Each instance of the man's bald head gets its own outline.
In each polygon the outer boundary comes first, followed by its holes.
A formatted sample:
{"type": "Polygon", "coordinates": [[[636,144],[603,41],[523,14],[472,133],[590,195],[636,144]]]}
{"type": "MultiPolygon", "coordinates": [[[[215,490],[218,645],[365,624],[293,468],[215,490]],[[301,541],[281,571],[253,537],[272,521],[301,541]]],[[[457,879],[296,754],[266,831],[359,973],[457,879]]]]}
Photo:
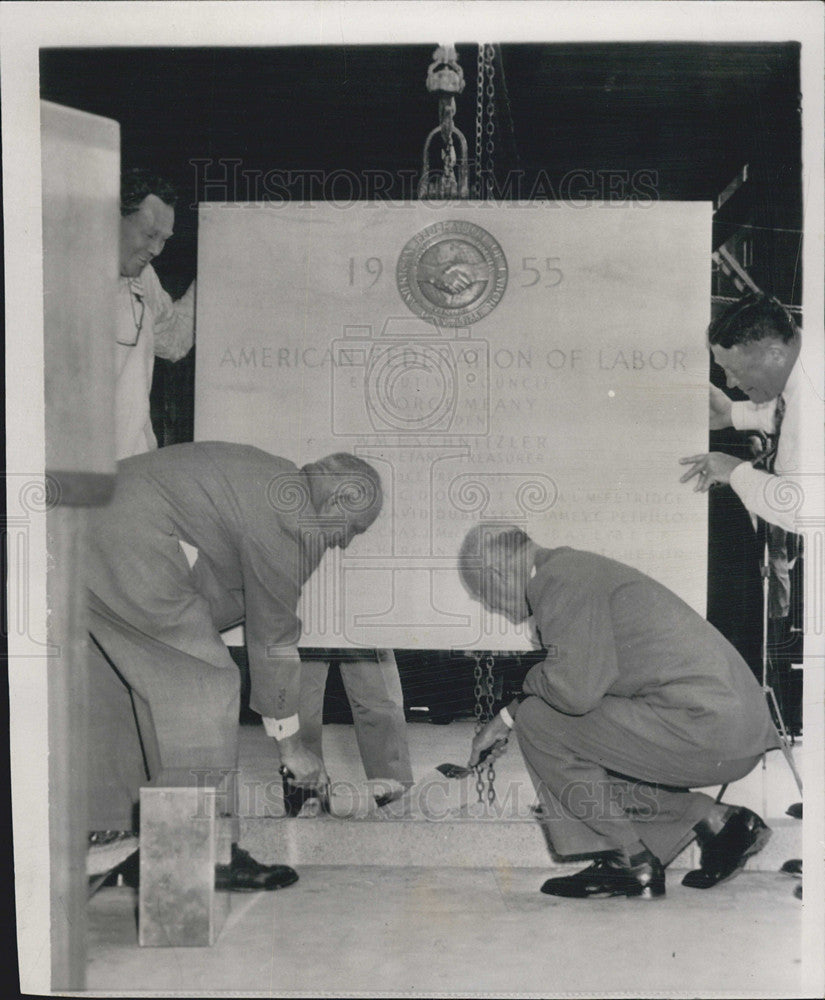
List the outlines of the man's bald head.
{"type": "Polygon", "coordinates": [[[346,521],[345,537],[341,540],[341,547],[346,547],[354,535],[362,533],[368,529],[379,515],[383,502],[383,493],[379,474],[370,464],[350,453],[335,453],[304,466],[302,470],[308,478],[311,502],[318,516],[346,521]]]}
{"type": "Polygon", "coordinates": [[[464,585],[472,597],[482,603],[487,609],[504,615],[514,622],[523,621],[529,614],[525,594],[530,572],[538,546],[523,530],[512,524],[495,524],[483,523],[473,527],[466,535],[459,551],[459,573],[464,585]]]}

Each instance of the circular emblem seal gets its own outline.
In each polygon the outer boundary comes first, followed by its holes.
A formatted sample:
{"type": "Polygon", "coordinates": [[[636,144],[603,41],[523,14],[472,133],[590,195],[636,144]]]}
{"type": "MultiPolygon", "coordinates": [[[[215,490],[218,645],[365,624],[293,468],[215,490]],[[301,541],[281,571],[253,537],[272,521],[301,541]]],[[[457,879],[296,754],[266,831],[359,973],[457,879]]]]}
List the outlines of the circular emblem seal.
{"type": "Polygon", "coordinates": [[[508,276],[507,262],[501,247],[494,237],[478,225],[462,220],[444,220],[431,225],[414,236],[404,247],[397,263],[396,274],[399,293],[410,310],[431,323],[441,326],[460,326],[471,325],[488,315],[499,303],[506,288],[508,276]]]}

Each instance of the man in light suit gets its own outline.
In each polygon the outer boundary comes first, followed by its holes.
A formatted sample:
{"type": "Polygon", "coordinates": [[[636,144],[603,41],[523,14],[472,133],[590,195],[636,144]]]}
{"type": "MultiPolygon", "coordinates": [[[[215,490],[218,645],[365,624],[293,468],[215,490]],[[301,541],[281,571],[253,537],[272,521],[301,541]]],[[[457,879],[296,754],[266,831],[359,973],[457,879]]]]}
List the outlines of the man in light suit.
{"type": "Polygon", "coordinates": [[[780,746],[762,691],[745,662],[727,640],[672,592],[644,574],[608,558],[568,548],[542,549],[516,526],[478,525],[467,534],[458,557],[461,576],[472,597],[516,624],[532,616],[547,656],[525,678],[523,695],[490,721],[473,740],[471,766],[486,748],[499,755],[513,726],[541,802],[543,823],[558,855],[598,855],[596,862],[576,875],[546,880],[541,891],[551,895],[584,898],[611,896],[662,897],[665,892],[664,868],[696,837],[702,847],[701,868],[686,874],[683,885],[707,889],[732,876],[766,843],[771,830],[749,809],[721,804],[692,788],[732,782],[750,773],[764,751],[780,746]]]}
{"type": "MultiPolygon", "coordinates": [[[[262,715],[267,733],[278,741],[278,758],[300,784],[327,784],[322,762],[301,738],[299,714],[300,662],[296,646],[302,626],[296,612],[301,589],[329,547],[345,547],[372,524],[382,505],[381,481],[372,466],[347,453],[336,454],[298,469],[293,463],[248,446],[216,442],[174,445],[120,462],[114,500],[91,516],[88,563],[90,654],[98,660],[98,676],[108,670],[112,684],[129,687],[141,738],[108,783],[91,787],[91,830],[131,830],[140,785],[146,783],[141,751],[150,779],[168,771],[190,775],[193,785],[208,772],[225,777],[225,812],[235,813],[240,681],[238,670],[220,636],[220,630],[245,621],[252,685],[251,706],[262,715]],[[197,551],[192,564],[183,545],[197,551]]],[[[276,889],[298,878],[288,866],[261,866],[237,847],[238,822],[234,826],[231,889],[276,889]]]]}

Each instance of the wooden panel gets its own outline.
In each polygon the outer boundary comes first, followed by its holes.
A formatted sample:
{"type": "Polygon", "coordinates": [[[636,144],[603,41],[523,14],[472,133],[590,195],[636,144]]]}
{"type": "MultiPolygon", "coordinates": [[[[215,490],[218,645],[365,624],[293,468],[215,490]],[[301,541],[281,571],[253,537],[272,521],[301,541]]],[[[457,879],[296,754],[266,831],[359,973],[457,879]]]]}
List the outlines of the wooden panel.
{"type": "Polygon", "coordinates": [[[116,122],[43,101],[41,105],[43,204],[46,467],[58,484],[62,504],[100,503],[112,489],[115,466],[114,429],[114,339],[119,227],[119,127],[116,122]]]}
{"type": "Polygon", "coordinates": [[[119,203],[119,126],[114,122],[45,102],[41,104],[41,127],[43,213],[46,460],[51,508],[47,514],[49,564],[47,586],[49,610],[48,637],[56,652],[48,661],[51,959],[52,989],[82,990],[85,986],[86,950],[87,751],[86,600],[83,586],[85,511],[70,508],[104,502],[112,492],[115,480],[113,330],[118,261],[119,203]]]}
{"type": "Polygon", "coordinates": [[[85,988],[86,960],[86,900],[87,896],[86,855],[88,841],[87,736],[86,600],[85,589],[77,583],[82,572],[87,512],[59,506],[47,512],[48,549],[51,565],[46,582],[49,608],[48,637],[58,652],[48,662],[50,865],[52,990],[85,988]]]}
{"type": "Polygon", "coordinates": [[[480,519],[517,522],[543,545],[570,545],[605,553],[649,572],[704,614],[706,595],[706,498],[678,484],[680,456],[706,450],[708,357],[704,342],[710,299],[710,205],[654,202],[646,206],[549,202],[531,204],[321,203],[201,205],[195,437],[248,442],[302,464],[338,450],[354,451],[376,465],[385,483],[385,509],[373,528],[345,550],[332,550],[305,589],[302,603],[303,643],[316,646],[525,648],[526,632],[486,615],[465,595],[456,572],[456,554],[465,530],[480,519]],[[447,268],[463,259],[473,280],[468,288],[450,290],[447,268]]]}

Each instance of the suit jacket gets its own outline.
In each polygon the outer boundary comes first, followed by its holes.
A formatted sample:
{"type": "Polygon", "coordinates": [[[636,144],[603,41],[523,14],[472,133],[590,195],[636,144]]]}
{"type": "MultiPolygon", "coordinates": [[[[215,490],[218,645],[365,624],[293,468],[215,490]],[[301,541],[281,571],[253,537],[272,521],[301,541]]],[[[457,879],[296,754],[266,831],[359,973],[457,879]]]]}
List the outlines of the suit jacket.
{"type": "Polygon", "coordinates": [[[713,627],[671,591],[639,571],[606,557],[565,547],[538,552],[535,575],[527,587],[528,601],[547,656],[530,670],[523,685],[525,693],[538,696],[563,713],[579,716],[597,709],[605,699],[643,699],[679,742],[711,757],[743,758],[780,745],[761,688],[736,649],[713,627]]]}
{"type": "Polygon", "coordinates": [[[296,644],[302,627],[296,611],[301,588],[319,562],[322,551],[310,543],[313,537],[311,521],[302,521],[310,510],[307,478],[293,463],[252,447],[229,443],[201,442],[178,445],[133,457],[119,463],[116,490],[111,504],[91,514],[87,579],[89,589],[117,616],[152,637],[217,666],[228,658],[217,631],[244,620],[252,675],[264,678],[273,674],[272,649],[296,644]],[[191,571],[179,543],[181,539],[200,550],[197,562],[191,571]]]}

